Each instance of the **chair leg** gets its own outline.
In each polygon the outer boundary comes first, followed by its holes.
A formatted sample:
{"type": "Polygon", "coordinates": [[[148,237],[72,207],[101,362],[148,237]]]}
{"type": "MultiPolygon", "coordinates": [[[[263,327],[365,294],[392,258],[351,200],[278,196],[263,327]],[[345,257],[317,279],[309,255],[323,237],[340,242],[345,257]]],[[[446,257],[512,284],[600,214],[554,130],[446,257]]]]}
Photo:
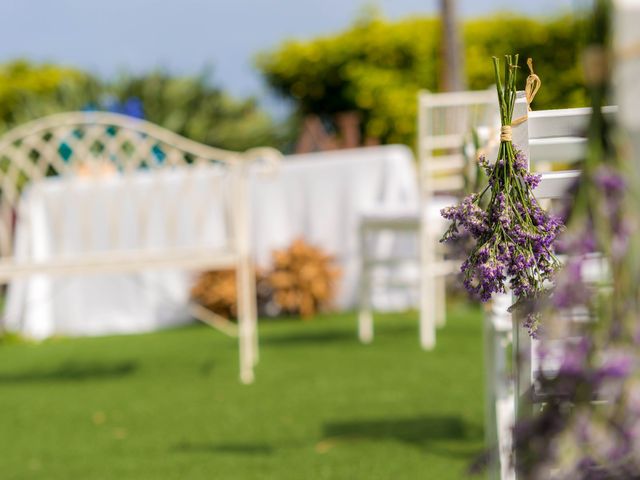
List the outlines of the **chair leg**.
{"type": "Polygon", "coordinates": [[[252,326],[253,360],[253,365],[256,366],[259,362],[259,344],[258,325],[258,321],[257,314],[254,314],[252,320],[252,326]]]}
{"type": "Polygon", "coordinates": [[[436,290],[436,297],[435,320],[436,326],[439,328],[446,326],[446,278],[443,276],[439,276],[434,279],[434,286],[436,290]]]}
{"type": "Polygon", "coordinates": [[[358,337],[360,341],[365,344],[368,344],[372,342],[374,334],[373,321],[373,317],[371,309],[367,307],[362,308],[362,304],[358,313],[358,337]]]}
{"type": "Polygon", "coordinates": [[[372,342],[374,334],[373,316],[371,302],[371,270],[368,265],[368,262],[365,227],[361,225],[360,234],[360,255],[361,261],[358,316],[358,337],[361,343],[367,344],[372,342]]]}
{"type": "Polygon", "coordinates": [[[498,429],[498,408],[497,381],[498,369],[496,363],[495,351],[496,334],[490,313],[486,313],[484,320],[484,343],[485,393],[485,447],[491,451],[490,462],[487,469],[487,478],[493,480],[500,478],[500,447],[498,429]]]}
{"type": "Polygon", "coordinates": [[[428,271],[424,271],[426,267],[423,265],[421,275],[420,322],[419,326],[420,334],[420,345],[425,350],[432,350],[436,344],[436,325],[435,318],[436,304],[435,306],[436,299],[434,281],[433,275],[428,271]]]}
{"type": "Polygon", "coordinates": [[[514,480],[516,477],[512,455],[512,430],[515,420],[515,401],[513,377],[508,365],[507,356],[508,347],[511,342],[511,314],[507,311],[512,299],[509,294],[499,294],[494,297],[491,305],[491,309],[486,315],[487,323],[486,327],[491,329],[491,340],[485,344],[486,366],[487,373],[486,380],[493,393],[495,439],[494,444],[497,455],[495,468],[498,472],[497,478],[504,480],[514,480]]]}
{"type": "Polygon", "coordinates": [[[436,344],[436,319],[437,313],[436,298],[437,294],[436,290],[434,273],[435,249],[433,243],[433,236],[430,231],[428,226],[422,221],[420,231],[420,317],[419,330],[421,347],[425,350],[432,350],[436,344]]]}

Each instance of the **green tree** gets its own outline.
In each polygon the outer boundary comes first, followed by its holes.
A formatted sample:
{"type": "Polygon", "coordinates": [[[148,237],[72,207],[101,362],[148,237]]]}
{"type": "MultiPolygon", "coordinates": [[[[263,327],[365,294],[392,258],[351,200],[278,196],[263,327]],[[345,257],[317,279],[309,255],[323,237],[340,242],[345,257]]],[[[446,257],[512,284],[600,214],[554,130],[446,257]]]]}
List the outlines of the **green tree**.
{"type": "Polygon", "coordinates": [[[119,101],[124,102],[128,99],[135,98],[141,101],[145,118],[187,137],[200,142],[228,149],[241,150],[261,145],[281,146],[286,136],[264,111],[260,109],[255,99],[235,99],[211,83],[207,72],[195,76],[175,77],[161,71],[156,71],[149,74],[134,76],[124,76],[108,89],[119,101]]]}
{"type": "Polygon", "coordinates": [[[140,102],[144,118],[194,140],[227,149],[242,150],[260,145],[283,146],[287,140],[287,126],[276,125],[253,99],[236,99],[213,84],[206,73],[196,76],[177,77],[161,71],[133,76],[125,75],[113,82],[104,82],[89,74],[76,69],[48,64],[37,65],[21,60],[0,66],[0,132],[22,123],[53,113],[86,109],[112,110],[132,99],[140,102]]]}
{"type": "Polygon", "coordinates": [[[520,54],[521,62],[520,86],[524,85],[527,69],[524,60],[529,57],[533,58],[536,72],[542,79],[543,85],[536,97],[535,107],[541,109],[575,107],[588,105],[588,99],[582,73],[581,52],[584,43],[582,32],[584,25],[583,20],[564,16],[542,21],[524,17],[502,15],[492,17],[466,21],[464,28],[464,40],[466,47],[466,70],[469,88],[475,89],[484,88],[493,82],[493,71],[488,66],[492,56],[500,56],[514,52],[520,54]]]}
{"type": "Polygon", "coordinates": [[[414,130],[415,107],[415,94],[420,87],[435,88],[439,65],[424,58],[437,59],[439,22],[435,19],[412,19],[397,23],[388,23],[378,16],[358,22],[350,29],[338,35],[320,38],[308,42],[288,41],[274,51],[258,55],[257,62],[267,81],[276,91],[295,102],[301,115],[311,113],[326,116],[345,111],[355,110],[361,113],[365,136],[380,138],[387,142],[408,142],[414,130]]]}
{"type": "MultiPolygon", "coordinates": [[[[441,24],[438,18],[410,18],[395,22],[386,21],[378,15],[359,21],[342,33],[306,41],[287,41],[274,50],[260,54],[255,61],[268,83],[274,90],[295,103],[298,114],[314,114],[329,117],[341,112],[355,110],[361,114],[363,135],[378,138],[384,143],[404,143],[413,146],[415,141],[416,97],[420,89],[439,91],[441,24]]],[[[523,17],[501,15],[468,21],[463,24],[466,82],[470,89],[485,89],[493,83],[491,57],[518,51],[522,58],[534,57],[536,69],[544,83],[535,104],[539,108],[555,108],[586,105],[579,64],[580,25],[568,16],[547,20],[536,20],[523,17]]]]}
{"type": "Polygon", "coordinates": [[[76,69],[49,64],[34,65],[24,60],[16,60],[0,66],[0,130],[4,130],[21,123],[52,113],[68,110],[79,110],[93,98],[97,97],[101,87],[98,81],[90,75],[76,69]]]}

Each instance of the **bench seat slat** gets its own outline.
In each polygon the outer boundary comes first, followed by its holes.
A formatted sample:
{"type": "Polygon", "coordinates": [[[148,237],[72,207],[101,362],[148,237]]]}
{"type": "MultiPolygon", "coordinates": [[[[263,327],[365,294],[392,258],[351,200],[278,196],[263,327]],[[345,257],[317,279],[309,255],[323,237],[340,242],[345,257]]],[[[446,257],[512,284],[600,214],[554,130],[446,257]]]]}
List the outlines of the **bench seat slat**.
{"type": "Polygon", "coordinates": [[[238,255],[227,249],[203,248],[175,248],[169,249],[96,253],[63,257],[56,257],[49,260],[21,262],[10,259],[3,259],[0,263],[0,281],[6,281],[19,277],[25,277],[38,273],[56,275],[73,275],[93,273],[120,272],[133,272],[150,269],[174,268],[179,269],[195,269],[199,270],[230,267],[235,267],[238,260],[238,255]]]}

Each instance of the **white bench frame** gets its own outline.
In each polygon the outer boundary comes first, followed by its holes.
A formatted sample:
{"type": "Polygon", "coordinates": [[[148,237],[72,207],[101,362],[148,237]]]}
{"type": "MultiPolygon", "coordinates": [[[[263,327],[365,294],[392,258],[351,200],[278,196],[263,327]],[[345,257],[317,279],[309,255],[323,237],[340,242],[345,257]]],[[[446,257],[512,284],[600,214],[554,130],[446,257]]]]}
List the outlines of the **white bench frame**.
{"type": "MultiPolygon", "coordinates": [[[[273,166],[282,156],[272,148],[253,149],[243,153],[224,150],[197,143],[146,121],[114,113],[96,112],[71,112],[48,116],[17,127],[0,137],[0,159],[5,173],[0,176],[0,283],[7,283],[15,279],[39,274],[66,275],[113,272],[133,272],[155,268],[204,269],[234,268],[237,273],[238,307],[238,327],[198,305],[191,305],[192,315],[238,338],[239,346],[240,378],[243,383],[251,383],[254,379],[253,367],[258,362],[257,316],[254,267],[251,256],[248,170],[251,162],[261,160],[273,166]],[[109,166],[113,175],[127,176],[143,168],[155,171],[184,167],[195,168],[212,164],[217,163],[228,172],[232,195],[230,210],[232,237],[225,248],[213,251],[200,248],[169,248],[152,251],[137,248],[125,251],[110,250],[101,253],[55,256],[45,261],[15,258],[13,252],[14,227],[13,220],[24,185],[40,181],[49,176],[77,176],[80,165],[93,172],[109,166]],[[65,160],[60,151],[63,144],[71,155],[65,160]],[[157,154],[159,148],[162,153],[162,160],[157,154]]],[[[98,174],[93,180],[101,180],[98,174]]]]}

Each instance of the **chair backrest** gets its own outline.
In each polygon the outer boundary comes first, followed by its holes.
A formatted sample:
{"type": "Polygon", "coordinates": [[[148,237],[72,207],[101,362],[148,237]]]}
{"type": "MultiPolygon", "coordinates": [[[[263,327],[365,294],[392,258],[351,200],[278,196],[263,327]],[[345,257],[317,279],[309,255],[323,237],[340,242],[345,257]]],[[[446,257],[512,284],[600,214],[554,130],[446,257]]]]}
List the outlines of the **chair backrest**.
{"type": "MultiPolygon", "coordinates": [[[[52,115],[25,124],[11,130],[0,137],[0,258],[13,255],[14,228],[19,210],[18,205],[23,193],[46,178],[55,176],[70,177],[87,177],[92,180],[113,179],[130,179],[141,172],[165,171],[215,165],[220,171],[233,172],[233,178],[240,178],[250,159],[262,159],[273,162],[281,156],[276,150],[267,148],[255,149],[244,153],[228,151],[207,146],[187,139],[149,122],[118,114],[102,112],[72,112],[52,115]]],[[[240,208],[246,208],[245,202],[241,202],[240,208]]],[[[149,212],[155,206],[147,205],[149,212]]],[[[139,214],[148,215],[148,211],[139,214]]]]}
{"type": "MultiPolygon", "coordinates": [[[[591,114],[591,108],[568,108],[547,110],[531,111],[527,113],[527,121],[513,128],[514,144],[525,153],[531,170],[542,173],[542,181],[534,193],[539,200],[557,199],[566,196],[567,190],[579,175],[579,162],[585,158],[587,139],[587,129],[591,114]]],[[[527,111],[527,106],[524,92],[518,92],[514,117],[527,111]]],[[[609,118],[615,117],[618,111],[618,106],[605,106],[602,113],[609,118]]]]}
{"type": "MultiPolygon", "coordinates": [[[[528,141],[529,157],[532,163],[532,170],[544,171],[559,166],[564,169],[582,160],[585,152],[587,130],[590,114],[590,108],[572,108],[568,109],[546,110],[528,112],[528,141]]],[[[603,107],[604,116],[614,116],[618,110],[616,106],[603,107]]]]}
{"type": "MultiPolygon", "coordinates": [[[[559,168],[568,166],[579,167],[586,154],[587,128],[591,114],[591,108],[572,108],[529,112],[528,121],[514,128],[514,134],[520,141],[518,147],[526,153],[531,168],[542,165],[559,168]]],[[[539,364],[539,357],[535,352],[538,344],[530,339],[526,329],[516,322],[514,337],[516,348],[520,353],[519,371],[516,375],[518,387],[517,391],[522,395],[529,389],[540,370],[553,371],[558,367],[553,362],[553,354],[548,355],[544,365],[539,364]]],[[[534,193],[539,201],[549,201],[566,198],[572,185],[576,182],[580,174],[580,169],[549,171],[543,172],[540,184],[534,193]]],[[[597,282],[606,274],[607,266],[602,256],[595,255],[589,259],[587,275],[597,282]]],[[[577,310],[562,315],[563,319],[570,322],[588,320],[577,310]]],[[[618,110],[616,106],[603,107],[604,116],[615,116],[618,110]]],[[[519,93],[517,108],[524,109],[526,102],[523,95],[519,93]]],[[[558,348],[571,338],[559,338],[556,342],[558,348]]]]}
{"type": "Polygon", "coordinates": [[[490,129],[499,128],[499,117],[496,88],[491,88],[486,90],[442,93],[421,92],[419,96],[418,141],[418,155],[422,188],[430,193],[449,192],[462,189],[464,185],[464,171],[467,162],[462,152],[471,130],[486,127],[490,129]]]}

